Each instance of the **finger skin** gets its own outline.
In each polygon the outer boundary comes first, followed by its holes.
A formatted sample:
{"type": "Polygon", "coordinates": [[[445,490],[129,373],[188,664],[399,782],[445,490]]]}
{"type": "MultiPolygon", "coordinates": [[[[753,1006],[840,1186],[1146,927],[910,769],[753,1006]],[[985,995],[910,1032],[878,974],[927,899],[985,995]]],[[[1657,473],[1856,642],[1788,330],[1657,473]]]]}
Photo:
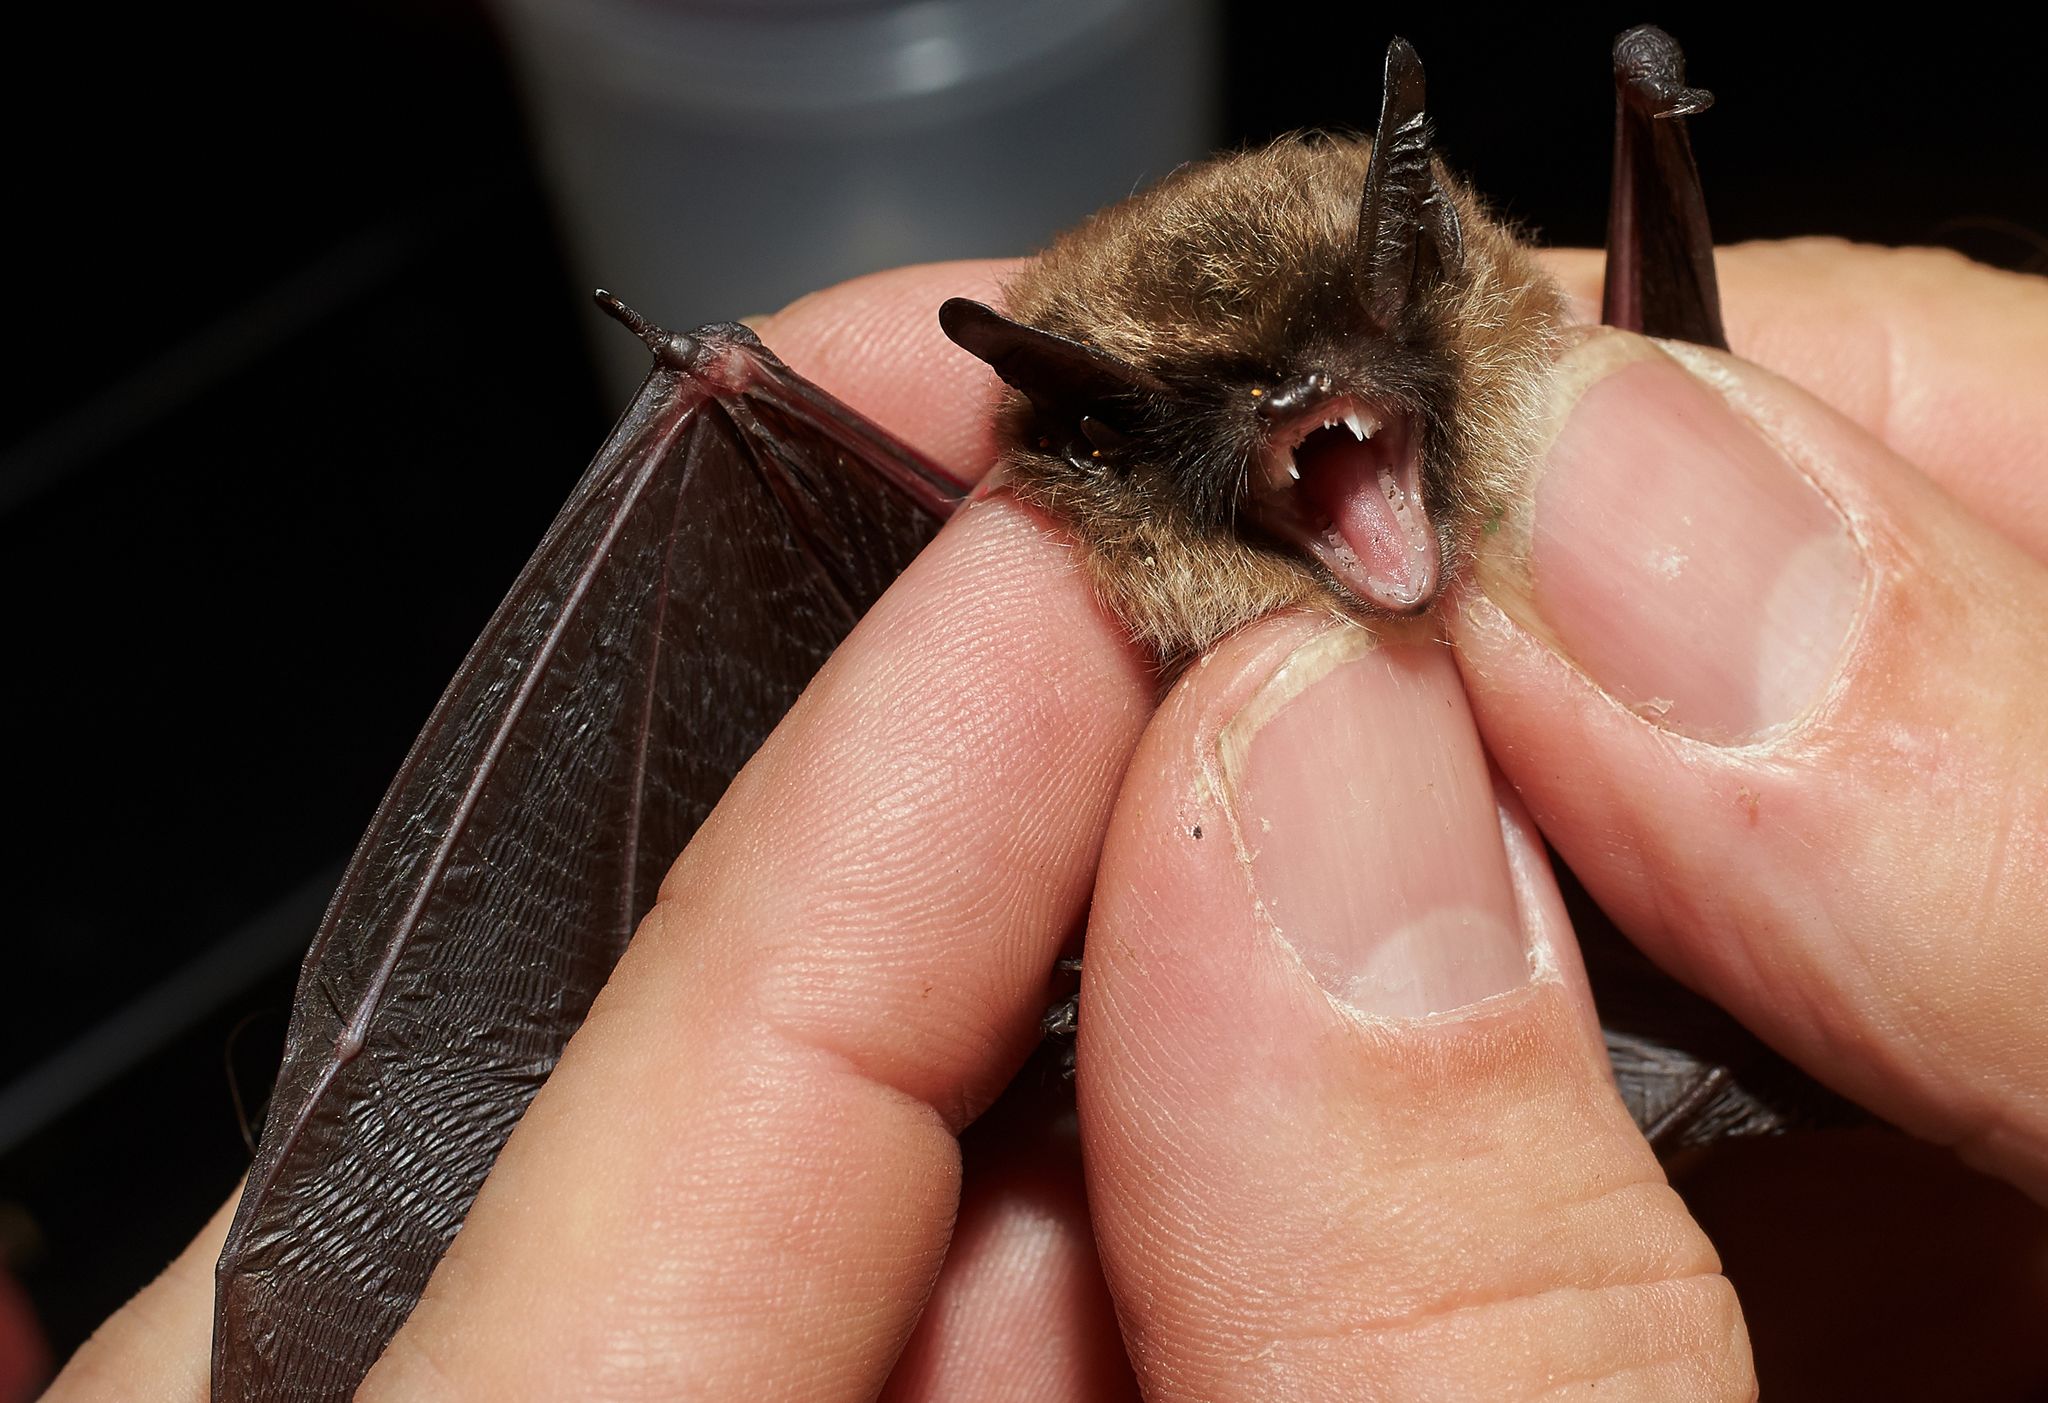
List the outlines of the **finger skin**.
{"type": "Polygon", "coordinates": [[[960,1190],[957,1132],[993,1100],[1035,1041],[1053,957],[1082,916],[1109,801],[1150,702],[1151,672],[1103,616],[1057,540],[1012,502],[993,500],[966,508],[875,607],[738,779],[665,882],[660,901],[507,1147],[422,1301],[362,1390],[362,1399],[640,1398],[652,1393],[741,1398],[869,1398],[879,1389],[916,1320],[945,1252],[960,1190]]]}
{"type": "MultiPolygon", "coordinates": [[[[1078,1147],[1070,1128],[1046,1129],[1043,1084],[1020,1088],[1023,1112],[986,1116],[968,1135],[960,1220],[934,1292],[884,1396],[895,1403],[917,1400],[1073,1399],[1105,1403],[1135,1391],[1108,1303],[1079,1181],[1078,1147]]],[[[988,368],[942,335],[934,309],[949,295],[998,302],[1001,282],[1020,260],[977,260],[882,271],[801,299],[761,324],[761,335],[803,373],[971,480],[994,455],[993,408],[1001,387],[988,368]]]]}
{"type": "Polygon", "coordinates": [[[1768,373],[1711,352],[1683,352],[1838,507],[1861,547],[1870,580],[1831,684],[1799,720],[1750,744],[1718,745],[1682,736],[1614,700],[1476,589],[1453,618],[1454,635],[1485,742],[1552,842],[1599,902],[1650,955],[1837,1090],[2042,1196],[2048,1187],[2048,949],[2038,937],[2048,894],[2048,668],[2038,644],[2048,612],[2048,572],[1839,415],[1768,373]]]}
{"type": "Polygon", "coordinates": [[[755,325],[763,341],[798,371],[971,482],[995,459],[993,410],[1001,385],[987,366],[952,343],[940,328],[936,308],[948,297],[963,296],[985,301],[999,300],[1000,282],[1020,260],[970,260],[886,270],[807,296],[755,325]]]}
{"type": "MultiPolygon", "coordinates": [[[[934,308],[948,295],[990,296],[997,264],[936,265],[881,274],[814,295],[763,325],[769,343],[793,365],[940,460],[962,480],[974,480],[986,469],[990,456],[987,403],[995,384],[981,363],[952,347],[938,330],[934,308]]],[[[225,1210],[170,1270],[107,1323],[93,1341],[79,1351],[49,1396],[56,1399],[101,1397],[203,1399],[211,1329],[213,1263],[226,1222],[225,1210]]]]}
{"type": "Polygon", "coordinates": [[[1029,1064],[999,1103],[963,1137],[965,1179],[958,1225],[935,1288],[882,1396],[882,1403],[1111,1403],[1138,1398],[1096,1251],[1086,1202],[1071,1090],[1046,1057],[1029,1064]]]}
{"type": "Polygon", "coordinates": [[[236,1204],[232,1196],[166,1270],[96,1331],[75,1354],[55,1384],[44,1394],[44,1403],[199,1403],[207,1397],[214,1268],[236,1204]]]}
{"type": "MultiPolygon", "coordinates": [[[[2037,559],[2048,561],[2048,473],[2042,470],[2038,445],[2048,441],[2048,321],[2048,279],[1989,268],[1948,250],[1860,245],[1827,237],[1725,246],[1715,256],[1733,353],[1800,385],[1863,427],[1948,490],[1970,511],[2037,559]]],[[[1564,250],[1545,255],[1546,262],[1583,307],[1598,308],[1602,255],[1593,250],[1564,250]]]]}
{"type": "MultiPolygon", "coordinates": [[[[1557,973],[1454,1014],[1421,1021],[1345,1017],[1257,916],[1213,757],[1224,722],[1315,624],[1283,618],[1252,626],[1185,677],[1147,731],[1119,799],[1098,879],[1084,975],[1079,1094],[1091,1200],[1107,1273],[1147,1399],[1495,1399],[1598,1386],[1601,1398],[1742,1399],[1754,1394],[1739,1312],[1710,1247],[1686,1215],[1614,1091],[1576,991],[1557,973]]],[[[1545,943],[1569,945],[1554,888],[1531,881],[1518,893],[1545,943]]],[[[1446,724],[1483,769],[1447,658],[1435,652],[1446,724]]],[[[1523,871],[1540,870],[1540,851],[1524,836],[1523,871]]],[[[1356,881],[1373,883],[1374,856],[1361,855],[1356,881]]]]}

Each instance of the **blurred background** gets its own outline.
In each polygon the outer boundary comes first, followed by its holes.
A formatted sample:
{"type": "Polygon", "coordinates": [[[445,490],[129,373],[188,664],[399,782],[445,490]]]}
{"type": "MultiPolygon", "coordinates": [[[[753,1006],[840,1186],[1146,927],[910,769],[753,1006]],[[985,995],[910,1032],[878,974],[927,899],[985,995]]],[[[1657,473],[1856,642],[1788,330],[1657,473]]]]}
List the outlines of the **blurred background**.
{"type": "Polygon", "coordinates": [[[1552,243],[1598,243],[1603,233],[1612,113],[1605,48],[1615,31],[1648,17],[1674,30],[1721,105],[1693,128],[1721,240],[1826,232],[1882,242],[1944,242],[2008,267],[2048,267],[2044,130],[2021,36],[1839,25],[1593,6],[1564,19],[1243,0],[701,0],[303,1],[289,6],[54,8],[11,22],[6,105],[14,391],[0,400],[0,581],[17,630],[1,695],[13,811],[0,934],[0,1362],[32,1353],[7,1343],[9,1275],[57,1359],[162,1266],[227,1192],[247,1161],[233,1088],[260,1104],[278,1054],[296,962],[351,846],[429,706],[638,378],[642,349],[587,309],[599,281],[671,327],[765,311],[812,287],[904,260],[1026,252],[1076,217],[1203,151],[1313,125],[1371,128],[1385,38],[1398,28],[1426,58],[1443,154],[1507,211],[1552,243]]]}

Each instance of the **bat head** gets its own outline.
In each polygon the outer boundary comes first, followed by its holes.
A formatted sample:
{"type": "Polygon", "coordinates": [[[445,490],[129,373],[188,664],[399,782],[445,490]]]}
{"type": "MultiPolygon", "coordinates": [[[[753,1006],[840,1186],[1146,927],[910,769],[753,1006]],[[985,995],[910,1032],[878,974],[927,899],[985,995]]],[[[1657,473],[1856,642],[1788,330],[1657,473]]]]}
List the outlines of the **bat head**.
{"type": "Polygon", "coordinates": [[[1518,471],[1561,319],[1562,299],[1519,243],[1443,170],[1431,151],[1420,62],[1404,40],[1390,46],[1382,114],[1373,140],[1311,135],[1189,166],[1065,234],[1005,290],[1008,315],[956,298],[940,311],[948,335],[991,365],[1016,393],[1004,415],[1004,473],[1013,490],[1067,521],[1083,544],[1100,593],[1140,636],[1172,656],[1203,647],[1252,617],[1291,604],[1321,605],[1358,616],[1420,614],[1436,599],[1499,498],[1502,477],[1518,471]]]}

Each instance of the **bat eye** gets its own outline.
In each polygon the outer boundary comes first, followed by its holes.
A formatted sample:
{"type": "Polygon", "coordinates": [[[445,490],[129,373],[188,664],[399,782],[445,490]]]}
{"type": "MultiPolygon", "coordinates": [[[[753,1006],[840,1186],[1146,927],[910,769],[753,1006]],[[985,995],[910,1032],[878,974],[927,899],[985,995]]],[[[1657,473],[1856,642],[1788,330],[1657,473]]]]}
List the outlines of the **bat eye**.
{"type": "Polygon", "coordinates": [[[1110,462],[1119,451],[1129,446],[1132,441],[1132,437],[1093,415],[1084,415],[1078,423],[1083,442],[1077,444],[1071,458],[1080,466],[1101,466],[1110,462]]]}

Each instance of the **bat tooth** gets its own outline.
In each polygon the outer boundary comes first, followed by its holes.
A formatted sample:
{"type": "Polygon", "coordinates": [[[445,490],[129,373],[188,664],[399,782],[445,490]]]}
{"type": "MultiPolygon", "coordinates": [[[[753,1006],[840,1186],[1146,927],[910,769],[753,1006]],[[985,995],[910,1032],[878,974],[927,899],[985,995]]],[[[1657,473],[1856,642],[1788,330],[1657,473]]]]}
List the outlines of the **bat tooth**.
{"type": "Polygon", "coordinates": [[[1263,460],[1262,469],[1265,489],[1269,491],[1284,491],[1292,485],[1301,481],[1301,473],[1292,450],[1277,447],[1263,460]]]}
{"type": "Polygon", "coordinates": [[[1362,420],[1357,411],[1354,409],[1347,412],[1345,422],[1357,441],[1363,441],[1370,437],[1377,424],[1368,427],[1362,420]]]}

